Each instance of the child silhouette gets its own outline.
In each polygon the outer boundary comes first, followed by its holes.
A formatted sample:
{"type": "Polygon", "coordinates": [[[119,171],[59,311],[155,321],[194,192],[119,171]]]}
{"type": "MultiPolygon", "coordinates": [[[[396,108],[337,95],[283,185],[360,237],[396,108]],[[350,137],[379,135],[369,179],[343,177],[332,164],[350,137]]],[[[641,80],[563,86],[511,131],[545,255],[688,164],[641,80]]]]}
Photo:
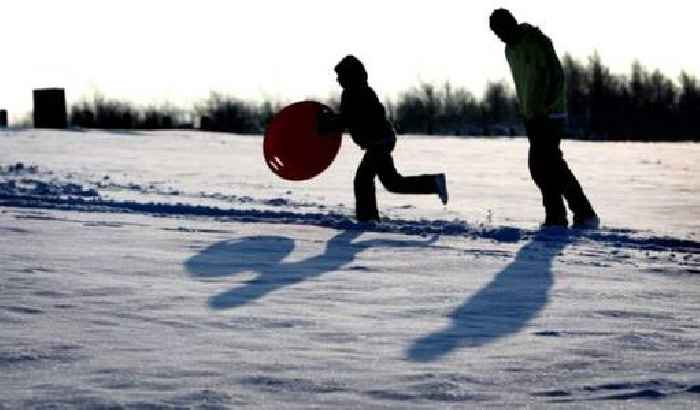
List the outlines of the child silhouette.
{"type": "Polygon", "coordinates": [[[386,117],[385,109],[374,91],[368,84],[366,71],[362,62],[352,55],[347,55],[335,67],[338,82],[343,89],[341,99],[340,112],[337,116],[325,111],[319,119],[320,128],[324,130],[348,130],[353,140],[365,153],[357,169],[354,181],[354,191],[356,202],[356,216],[358,221],[379,221],[376,199],[374,178],[378,176],[384,187],[391,192],[402,194],[437,194],[444,205],[448,199],[445,175],[441,173],[415,176],[402,176],[396,169],[392,155],[396,142],[396,135],[393,127],[386,117]]]}

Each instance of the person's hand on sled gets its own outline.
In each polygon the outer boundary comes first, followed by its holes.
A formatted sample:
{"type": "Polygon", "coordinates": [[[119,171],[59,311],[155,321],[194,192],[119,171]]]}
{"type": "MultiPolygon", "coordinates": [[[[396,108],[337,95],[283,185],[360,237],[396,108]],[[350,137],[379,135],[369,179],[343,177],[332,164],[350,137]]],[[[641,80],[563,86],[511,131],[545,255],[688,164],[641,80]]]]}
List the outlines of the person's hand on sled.
{"type": "Polygon", "coordinates": [[[342,126],[340,116],[327,107],[323,106],[319,112],[317,118],[317,124],[318,134],[321,136],[334,136],[338,131],[342,131],[342,126]]]}

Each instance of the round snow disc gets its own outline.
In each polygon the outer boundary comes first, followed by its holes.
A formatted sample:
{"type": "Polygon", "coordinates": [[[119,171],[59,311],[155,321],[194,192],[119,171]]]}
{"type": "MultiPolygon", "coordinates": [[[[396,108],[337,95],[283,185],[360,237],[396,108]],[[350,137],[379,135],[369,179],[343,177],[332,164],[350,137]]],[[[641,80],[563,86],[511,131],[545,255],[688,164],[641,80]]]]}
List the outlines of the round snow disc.
{"type": "Polygon", "coordinates": [[[304,101],[291,104],[284,108],[273,117],[266,129],[263,146],[263,150],[265,161],[272,172],[284,179],[297,181],[311,179],[325,170],[334,160],[340,147],[342,139],[342,131],[338,131],[321,135],[318,129],[318,118],[320,111],[331,109],[316,101],[304,101]]]}

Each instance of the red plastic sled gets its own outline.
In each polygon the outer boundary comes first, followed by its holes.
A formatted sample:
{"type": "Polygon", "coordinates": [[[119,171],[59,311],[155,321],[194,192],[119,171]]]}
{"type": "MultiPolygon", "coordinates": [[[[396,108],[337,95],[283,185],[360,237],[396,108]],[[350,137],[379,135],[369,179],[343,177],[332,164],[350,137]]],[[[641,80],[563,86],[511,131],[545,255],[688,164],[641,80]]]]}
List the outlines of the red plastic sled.
{"type": "Polygon", "coordinates": [[[325,170],[334,160],[339,150],[342,140],[341,131],[320,135],[318,131],[318,116],[321,111],[331,109],[318,102],[312,101],[304,101],[291,104],[283,109],[273,117],[265,132],[263,147],[265,162],[274,173],[284,179],[297,181],[311,179],[325,170]]]}

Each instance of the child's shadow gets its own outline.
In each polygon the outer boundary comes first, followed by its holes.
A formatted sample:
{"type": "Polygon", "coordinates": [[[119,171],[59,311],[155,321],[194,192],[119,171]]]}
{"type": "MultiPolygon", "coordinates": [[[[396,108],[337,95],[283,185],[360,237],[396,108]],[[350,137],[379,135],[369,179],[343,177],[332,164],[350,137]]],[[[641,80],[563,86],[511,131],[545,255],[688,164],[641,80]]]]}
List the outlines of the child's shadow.
{"type": "Polygon", "coordinates": [[[483,346],[501,338],[518,333],[549,303],[549,293],[554,283],[552,265],[554,258],[575,239],[572,235],[565,233],[553,237],[545,235],[538,235],[520,249],[512,262],[496,275],[493,280],[469,298],[449,315],[451,322],[448,327],[425,336],[415,342],[408,350],[407,354],[410,359],[417,362],[428,362],[437,360],[456,349],[483,346]]]}
{"type": "Polygon", "coordinates": [[[208,305],[214,309],[226,309],[238,307],[254,301],[280,288],[293,285],[319,276],[326,272],[337,270],[351,262],[359,252],[372,247],[420,247],[429,246],[436,241],[437,236],[424,241],[370,240],[352,242],[363,232],[360,230],[347,230],[339,233],[327,242],[325,251],[320,255],[296,262],[286,262],[282,261],[294,250],[294,240],[280,236],[255,236],[219,242],[205,249],[185,262],[185,267],[192,275],[200,278],[230,276],[243,271],[253,271],[260,274],[257,278],[246,282],[244,285],[210,297],[208,305]]]}

